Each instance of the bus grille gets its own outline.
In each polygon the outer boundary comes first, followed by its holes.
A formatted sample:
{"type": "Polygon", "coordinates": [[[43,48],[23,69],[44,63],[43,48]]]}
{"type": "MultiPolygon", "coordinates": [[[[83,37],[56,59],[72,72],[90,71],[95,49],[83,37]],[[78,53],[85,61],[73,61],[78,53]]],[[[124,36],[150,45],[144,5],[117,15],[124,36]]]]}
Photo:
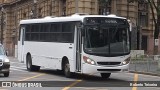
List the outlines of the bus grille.
{"type": "Polygon", "coordinates": [[[96,62],[100,65],[120,65],[121,62],[96,62]]]}
{"type": "Polygon", "coordinates": [[[97,71],[121,71],[121,69],[97,69],[97,71]]]}
{"type": "Polygon", "coordinates": [[[0,60],[0,66],[4,65],[3,64],[3,62],[1,58],[0,60]]]}

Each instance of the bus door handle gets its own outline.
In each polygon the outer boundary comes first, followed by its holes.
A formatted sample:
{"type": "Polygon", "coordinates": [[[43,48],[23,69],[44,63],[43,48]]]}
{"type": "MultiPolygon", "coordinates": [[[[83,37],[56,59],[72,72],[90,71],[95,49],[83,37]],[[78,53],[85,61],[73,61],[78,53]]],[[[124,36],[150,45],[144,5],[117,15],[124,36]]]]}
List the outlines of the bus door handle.
{"type": "Polygon", "coordinates": [[[74,47],[69,47],[69,49],[72,49],[74,47]]]}

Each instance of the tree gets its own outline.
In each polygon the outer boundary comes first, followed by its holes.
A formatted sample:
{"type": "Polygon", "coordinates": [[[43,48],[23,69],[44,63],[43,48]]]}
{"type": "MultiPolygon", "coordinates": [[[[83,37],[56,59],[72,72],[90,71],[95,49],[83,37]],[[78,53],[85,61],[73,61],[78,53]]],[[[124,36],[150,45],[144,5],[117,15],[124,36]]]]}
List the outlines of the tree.
{"type": "Polygon", "coordinates": [[[152,13],[153,20],[155,24],[154,37],[154,39],[158,39],[159,31],[159,29],[157,28],[158,22],[157,24],[157,19],[155,18],[155,14],[154,10],[155,8],[157,15],[159,11],[158,5],[157,7],[155,3],[153,0],[147,0],[150,6],[152,13]]]}
{"type": "MultiPolygon", "coordinates": [[[[156,14],[154,13],[157,13],[157,17],[158,15],[160,18],[160,5],[159,7],[157,3],[157,6],[155,1],[159,1],[157,0],[127,0],[129,3],[132,2],[144,3],[148,3],[148,4],[150,7],[152,13],[153,21],[155,25],[154,36],[154,40],[158,39],[159,34],[158,23],[156,17],[155,18],[156,14]],[[154,12],[155,10],[156,12],[154,12]]],[[[155,43],[154,46],[154,54],[157,54],[158,52],[158,46],[155,46],[155,43]]]]}
{"type": "MultiPolygon", "coordinates": [[[[154,36],[154,40],[158,39],[159,34],[158,23],[156,17],[155,19],[155,15],[154,8],[156,11],[158,17],[160,14],[160,8],[159,8],[157,4],[156,6],[156,2],[155,4],[154,0],[147,0],[150,6],[152,13],[153,20],[155,25],[154,36]]],[[[154,43],[154,54],[158,54],[158,45],[157,47],[154,43]]]]}

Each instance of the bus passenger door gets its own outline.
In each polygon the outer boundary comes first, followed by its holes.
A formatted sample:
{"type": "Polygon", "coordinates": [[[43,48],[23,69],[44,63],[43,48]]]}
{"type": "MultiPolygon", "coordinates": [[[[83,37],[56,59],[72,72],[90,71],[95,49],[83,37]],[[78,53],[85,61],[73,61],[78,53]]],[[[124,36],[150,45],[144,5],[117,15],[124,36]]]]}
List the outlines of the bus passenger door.
{"type": "Polygon", "coordinates": [[[18,58],[20,62],[24,62],[24,57],[23,59],[24,55],[24,46],[25,32],[25,27],[22,26],[20,30],[20,39],[19,46],[19,50],[17,51],[19,51],[18,55],[19,53],[19,58],[18,58]]]}
{"type": "Polygon", "coordinates": [[[82,47],[82,40],[81,31],[78,27],[77,30],[76,29],[77,33],[76,37],[77,35],[76,40],[76,70],[77,72],[81,72],[81,55],[82,49],[81,51],[82,47]]]}

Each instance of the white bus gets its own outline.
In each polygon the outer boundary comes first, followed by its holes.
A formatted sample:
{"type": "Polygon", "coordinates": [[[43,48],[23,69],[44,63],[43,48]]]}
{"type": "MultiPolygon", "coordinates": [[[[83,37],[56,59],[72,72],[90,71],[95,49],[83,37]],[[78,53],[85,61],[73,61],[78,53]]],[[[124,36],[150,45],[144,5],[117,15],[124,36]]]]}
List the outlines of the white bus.
{"type": "Polygon", "coordinates": [[[65,77],[71,77],[73,72],[74,73],[93,74],[100,73],[103,78],[109,78],[112,72],[120,72],[128,70],[129,65],[130,61],[130,34],[129,25],[127,19],[122,17],[119,17],[115,15],[85,15],[73,14],[75,15],[64,17],[50,17],[38,19],[20,20],[20,32],[18,44],[18,57],[19,61],[26,64],[27,70],[32,71],[38,71],[42,67],[48,68],[56,70],[63,70],[65,77]]]}

